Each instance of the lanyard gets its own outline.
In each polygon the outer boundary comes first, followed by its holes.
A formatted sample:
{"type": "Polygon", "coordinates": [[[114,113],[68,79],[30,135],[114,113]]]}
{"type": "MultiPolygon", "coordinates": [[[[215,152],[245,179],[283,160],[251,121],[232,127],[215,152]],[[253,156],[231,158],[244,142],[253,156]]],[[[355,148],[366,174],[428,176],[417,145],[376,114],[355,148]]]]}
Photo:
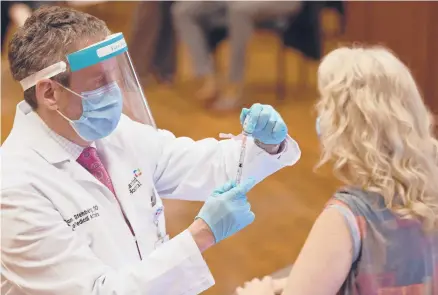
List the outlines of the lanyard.
{"type": "Polygon", "coordinates": [[[160,229],[160,225],[159,220],[161,216],[164,212],[164,206],[162,205],[157,205],[157,193],[154,187],[153,189],[151,199],[151,204],[153,211],[154,216],[153,217],[153,222],[156,228],[157,240],[155,244],[155,248],[157,248],[169,239],[168,235],[167,235],[161,230],[160,229]]]}

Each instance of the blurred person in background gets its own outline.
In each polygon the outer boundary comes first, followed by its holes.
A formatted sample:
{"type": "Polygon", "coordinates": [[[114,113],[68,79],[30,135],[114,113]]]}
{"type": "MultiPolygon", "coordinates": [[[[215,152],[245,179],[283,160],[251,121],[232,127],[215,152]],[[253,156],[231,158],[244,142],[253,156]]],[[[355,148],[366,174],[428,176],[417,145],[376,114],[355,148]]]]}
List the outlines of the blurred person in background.
{"type": "Polygon", "coordinates": [[[26,19],[31,15],[33,7],[34,8],[45,2],[37,1],[1,1],[1,46],[3,52],[3,46],[7,31],[10,24],[13,24],[20,27],[25,24],[26,19]]]}
{"type": "Polygon", "coordinates": [[[172,83],[176,69],[176,50],[175,37],[171,15],[171,6],[173,1],[140,1],[135,10],[134,19],[132,27],[133,30],[130,45],[131,58],[136,66],[136,70],[140,78],[149,78],[153,77],[158,83],[172,83]]]}
{"type": "Polygon", "coordinates": [[[100,3],[107,2],[103,1],[95,0],[97,1],[1,1],[1,47],[3,52],[3,46],[7,31],[11,23],[19,27],[23,26],[27,18],[31,15],[32,11],[42,6],[47,5],[59,5],[65,3],[73,7],[80,7],[100,3]]]}
{"type": "Polygon", "coordinates": [[[225,1],[221,2],[215,1],[181,1],[175,3],[172,10],[175,29],[183,42],[187,44],[193,63],[196,75],[203,78],[203,84],[197,95],[201,101],[216,100],[213,105],[213,109],[224,110],[233,109],[240,104],[243,88],[245,64],[246,48],[254,29],[255,23],[258,21],[297,14],[302,6],[302,1],[225,1]],[[229,34],[230,53],[229,72],[224,87],[220,84],[214,68],[214,62],[209,50],[207,36],[205,29],[208,24],[224,17],[229,34]]]}
{"type": "Polygon", "coordinates": [[[434,135],[434,119],[424,103],[416,84],[408,68],[388,50],[378,47],[366,48],[340,48],[328,54],[320,64],[318,72],[318,84],[321,98],[317,104],[318,117],[316,127],[322,148],[321,165],[329,162],[333,164],[335,175],[347,185],[335,193],[315,223],[306,242],[287,280],[275,281],[268,277],[261,280],[256,279],[237,289],[237,295],[273,295],[281,284],[285,285],[282,295],[317,295],[353,294],[362,295],[381,294],[438,295],[438,143],[434,135]]]}

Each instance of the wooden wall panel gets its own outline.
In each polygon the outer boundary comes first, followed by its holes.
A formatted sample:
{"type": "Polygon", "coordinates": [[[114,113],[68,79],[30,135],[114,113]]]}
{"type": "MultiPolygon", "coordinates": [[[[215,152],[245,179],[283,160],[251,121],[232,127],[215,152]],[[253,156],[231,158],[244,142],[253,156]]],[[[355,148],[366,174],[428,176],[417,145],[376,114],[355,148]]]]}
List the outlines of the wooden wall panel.
{"type": "Polygon", "coordinates": [[[429,33],[428,40],[428,63],[427,82],[428,88],[425,93],[429,104],[436,114],[438,114],[438,49],[438,2],[431,2],[430,5],[428,20],[429,23],[428,28],[429,33]]]}
{"type": "Polygon", "coordinates": [[[434,111],[438,113],[438,93],[436,85],[438,81],[438,60],[436,56],[438,52],[438,2],[379,2],[375,1],[367,2],[360,2],[352,1],[347,3],[347,29],[346,39],[349,41],[355,41],[367,44],[381,44],[387,46],[399,56],[410,68],[422,92],[427,103],[434,111]]]}

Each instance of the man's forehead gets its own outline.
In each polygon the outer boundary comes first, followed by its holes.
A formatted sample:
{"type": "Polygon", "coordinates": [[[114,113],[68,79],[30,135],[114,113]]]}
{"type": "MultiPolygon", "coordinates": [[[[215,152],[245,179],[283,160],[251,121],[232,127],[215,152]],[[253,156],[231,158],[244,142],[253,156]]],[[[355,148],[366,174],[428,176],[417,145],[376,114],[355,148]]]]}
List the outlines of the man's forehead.
{"type": "Polygon", "coordinates": [[[105,74],[111,71],[114,71],[117,67],[117,58],[112,58],[105,61],[89,66],[78,71],[73,73],[75,76],[77,72],[78,75],[85,76],[93,76],[98,75],[105,74]]]}
{"type": "Polygon", "coordinates": [[[71,87],[75,88],[74,91],[85,90],[83,91],[92,90],[98,88],[119,77],[120,73],[118,69],[117,56],[109,59],[87,67],[71,73],[70,79],[70,83],[71,87]]]}
{"type": "MultiPolygon", "coordinates": [[[[78,68],[78,64],[72,64],[70,68],[74,71],[70,73],[70,81],[80,82],[91,87],[91,85],[100,85],[102,82],[114,79],[120,74],[119,63],[124,61],[119,59],[123,56],[114,56],[106,60],[96,59],[94,65],[92,60],[86,60],[89,58],[93,59],[95,58],[81,53],[78,57],[73,60],[67,59],[70,61],[78,62],[80,64],[86,65],[85,67],[79,66],[80,69],[75,70],[73,69],[78,68]]],[[[70,54],[77,56],[77,53],[82,51],[84,52],[92,46],[94,51],[94,45],[104,40],[108,36],[100,36],[82,39],[80,41],[75,43],[75,51],[70,54]]]]}

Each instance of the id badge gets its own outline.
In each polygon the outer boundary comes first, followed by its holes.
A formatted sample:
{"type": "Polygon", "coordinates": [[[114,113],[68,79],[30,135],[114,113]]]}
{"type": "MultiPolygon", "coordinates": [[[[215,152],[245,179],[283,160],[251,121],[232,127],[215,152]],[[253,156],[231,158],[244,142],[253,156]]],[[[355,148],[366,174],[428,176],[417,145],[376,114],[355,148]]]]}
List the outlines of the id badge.
{"type": "Polygon", "coordinates": [[[157,199],[155,189],[154,187],[153,190],[152,189],[150,200],[151,198],[151,207],[154,207],[157,203],[157,199]]]}
{"type": "Polygon", "coordinates": [[[157,242],[155,244],[155,249],[159,248],[162,245],[166,242],[169,241],[169,235],[165,235],[163,238],[159,238],[157,242]]]}
{"type": "Polygon", "coordinates": [[[160,224],[159,220],[162,215],[164,212],[164,206],[160,205],[160,206],[157,205],[154,209],[154,214],[153,221],[157,231],[157,237],[158,239],[155,244],[155,249],[156,249],[169,240],[169,236],[167,235],[163,225],[160,225],[160,224]]]}

